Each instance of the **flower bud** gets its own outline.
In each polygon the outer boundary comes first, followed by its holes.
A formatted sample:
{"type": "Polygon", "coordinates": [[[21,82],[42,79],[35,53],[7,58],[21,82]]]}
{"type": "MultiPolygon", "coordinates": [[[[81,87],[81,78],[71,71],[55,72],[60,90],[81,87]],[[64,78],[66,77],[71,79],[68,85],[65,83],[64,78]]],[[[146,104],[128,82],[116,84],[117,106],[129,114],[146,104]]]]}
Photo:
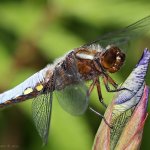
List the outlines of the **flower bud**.
{"type": "Polygon", "coordinates": [[[150,60],[150,51],[147,49],[145,49],[141,58],[139,62],[125,81],[119,88],[123,88],[125,90],[122,90],[116,93],[111,104],[108,107],[104,116],[106,120],[112,127],[111,129],[103,120],[97,132],[94,143],[93,148],[93,150],[99,150],[103,149],[108,150],[119,149],[117,150],[124,149],[129,150],[134,149],[138,149],[140,146],[143,130],[144,125],[147,115],[146,108],[147,110],[147,104],[149,92],[149,88],[145,84],[145,78],[150,60]]]}

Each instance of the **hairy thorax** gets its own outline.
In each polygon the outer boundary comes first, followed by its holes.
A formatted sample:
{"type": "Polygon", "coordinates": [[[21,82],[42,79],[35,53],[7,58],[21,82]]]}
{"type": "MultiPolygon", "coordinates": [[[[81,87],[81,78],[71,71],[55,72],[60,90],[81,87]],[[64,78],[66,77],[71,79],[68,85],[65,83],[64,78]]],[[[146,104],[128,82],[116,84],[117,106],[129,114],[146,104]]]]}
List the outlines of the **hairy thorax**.
{"type": "Polygon", "coordinates": [[[77,66],[78,70],[82,77],[82,79],[88,81],[86,80],[90,80],[99,75],[99,73],[96,69],[94,64],[92,60],[78,60],[77,62],[77,66]]]}
{"type": "Polygon", "coordinates": [[[100,75],[100,71],[99,73],[95,66],[94,61],[93,61],[98,53],[96,50],[89,50],[85,48],[80,48],[82,49],[79,49],[75,51],[75,55],[77,62],[77,66],[78,70],[81,75],[82,79],[88,81],[86,80],[90,80],[99,75],[100,75]]]}

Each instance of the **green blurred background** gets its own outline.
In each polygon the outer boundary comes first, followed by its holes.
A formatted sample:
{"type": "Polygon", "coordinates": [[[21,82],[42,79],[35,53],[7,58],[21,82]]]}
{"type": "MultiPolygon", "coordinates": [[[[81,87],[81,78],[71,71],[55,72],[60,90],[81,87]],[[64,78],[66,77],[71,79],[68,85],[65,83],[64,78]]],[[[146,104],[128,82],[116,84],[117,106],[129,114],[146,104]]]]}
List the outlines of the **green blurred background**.
{"type": "MultiPolygon", "coordinates": [[[[17,85],[30,76],[44,67],[49,63],[53,63],[53,60],[67,52],[71,49],[79,46],[94,39],[101,34],[124,27],[150,14],[150,2],[147,0],[124,0],[91,0],[38,0],[0,0],[0,93],[17,85]]],[[[2,110],[0,113],[0,149],[10,149],[31,150],[35,149],[52,150],[90,150],[101,119],[97,116],[88,110],[83,116],[75,117],[65,112],[59,105],[55,97],[54,98],[51,125],[48,145],[43,148],[41,140],[33,124],[31,108],[32,100],[27,101],[2,110]]],[[[119,84],[125,80],[139,59],[145,46],[150,48],[150,36],[147,35],[134,42],[129,45],[128,50],[126,63],[118,73],[111,75],[119,84]]],[[[141,147],[142,150],[149,150],[150,124],[150,120],[148,116],[144,132],[144,136],[141,147]]],[[[105,110],[98,101],[95,89],[90,98],[90,105],[103,114],[105,110]]],[[[104,87],[102,87],[103,96],[107,104],[111,101],[113,94],[107,93],[104,87]]],[[[147,84],[150,85],[150,79],[147,78],[147,84]]]]}

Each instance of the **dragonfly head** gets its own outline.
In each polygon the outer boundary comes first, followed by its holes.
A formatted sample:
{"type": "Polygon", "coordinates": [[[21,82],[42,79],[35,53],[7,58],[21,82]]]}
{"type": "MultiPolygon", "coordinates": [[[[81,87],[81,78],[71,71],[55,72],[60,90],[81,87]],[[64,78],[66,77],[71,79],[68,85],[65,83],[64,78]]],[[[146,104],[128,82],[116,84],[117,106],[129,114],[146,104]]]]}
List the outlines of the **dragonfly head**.
{"type": "Polygon", "coordinates": [[[104,68],[105,69],[109,72],[112,73],[116,72],[120,69],[123,64],[125,60],[125,54],[117,47],[113,45],[110,45],[106,47],[106,51],[103,53],[102,54],[102,55],[100,60],[101,64],[104,68]]]}

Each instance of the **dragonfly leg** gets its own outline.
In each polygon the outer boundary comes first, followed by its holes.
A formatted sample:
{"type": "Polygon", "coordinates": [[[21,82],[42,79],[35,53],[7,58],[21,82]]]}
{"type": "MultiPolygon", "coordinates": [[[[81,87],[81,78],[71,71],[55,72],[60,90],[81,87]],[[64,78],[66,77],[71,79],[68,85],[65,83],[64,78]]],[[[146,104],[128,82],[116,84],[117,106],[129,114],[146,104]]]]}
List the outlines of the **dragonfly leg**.
{"type": "Polygon", "coordinates": [[[124,88],[117,88],[118,86],[112,78],[107,74],[106,74],[102,77],[103,79],[103,81],[107,91],[110,92],[118,92],[122,90],[127,90],[133,92],[131,90],[123,87],[124,88]],[[115,89],[114,90],[110,89],[109,84],[110,82],[111,86],[112,84],[115,89]]]}
{"type": "Polygon", "coordinates": [[[111,128],[113,127],[109,124],[104,116],[91,107],[89,105],[89,110],[90,110],[94,113],[102,118],[106,124],[107,125],[111,128]]]}
{"type": "Polygon", "coordinates": [[[99,100],[106,109],[107,107],[107,106],[104,102],[102,96],[100,83],[99,78],[97,78],[96,83],[97,90],[98,94],[99,100]]]}
{"type": "Polygon", "coordinates": [[[90,96],[90,95],[93,90],[96,83],[96,77],[91,84],[88,91],[87,95],[90,96]]]}
{"type": "Polygon", "coordinates": [[[95,85],[96,85],[99,99],[100,103],[102,103],[102,104],[106,109],[107,107],[107,106],[104,102],[102,96],[101,90],[100,83],[98,78],[94,78],[94,79],[92,83],[89,88],[87,95],[90,96],[90,95],[93,90],[95,85]]]}

